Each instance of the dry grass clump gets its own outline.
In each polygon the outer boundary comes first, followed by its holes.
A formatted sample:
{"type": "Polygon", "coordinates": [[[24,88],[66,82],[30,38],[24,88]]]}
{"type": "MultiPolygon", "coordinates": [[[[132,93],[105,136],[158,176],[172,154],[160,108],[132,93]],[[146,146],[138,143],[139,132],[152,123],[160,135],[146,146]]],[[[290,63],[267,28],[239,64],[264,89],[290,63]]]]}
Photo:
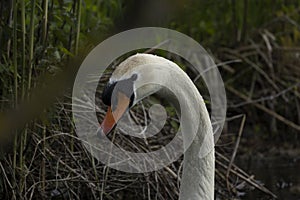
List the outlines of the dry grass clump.
{"type": "MultiPolygon", "coordinates": [[[[18,150],[16,155],[6,154],[0,161],[2,182],[1,180],[2,189],[0,198],[4,199],[13,197],[14,198],[34,199],[38,198],[69,199],[81,199],[85,198],[100,199],[178,199],[182,166],[182,158],[163,169],[154,172],[141,174],[132,174],[119,171],[109,168],[97,160],[83,147],[82,142],[76,135],[72,118],[70,97],[59,98],[53,109],[46,110],[41,119],[36,119],[33,123],[28,125],[27,130],[26,146],[22,152],[22,159],[18,150]],[[14,169],[13,156],[16,156],[16,160],[22,160],[22,168],[18,162],[14,169]]],[[[233,196],[238,197],[245,191],[256,188],[274,197],[276,196],[255,181],[254,176],[249,175],[233,163],[237,153],[246,118],[242,115],[229,118],[228,123],[234,120],[242,119],[241,124],[234,135],[224,134],[217,145],[216,160],[216,196],[221,199],[233,196]]],[[[114,144],[131,152],[148,152],[160,148],[172,140],[178,129],[179,122],[170,105],[165,105],[168,112],[168,120],[161,132],[154,137],[141,139],[124,135],[117,130],[108,136],[114,144]]],[[[157,100],[155,96],[146,99],[140,104],[130,111],[133,118],[140,124],[146,124],[145,120],[149,120],[149,116],[145,115],[145,111],[157,100]]],[[[103,119],[105,113],[103,104],[98,98],[98,112],[99,122],[103,119]]],[[[106,74],[100,83],[96,97],[99,98],[102,89],[110,74],[106,74]]]]}

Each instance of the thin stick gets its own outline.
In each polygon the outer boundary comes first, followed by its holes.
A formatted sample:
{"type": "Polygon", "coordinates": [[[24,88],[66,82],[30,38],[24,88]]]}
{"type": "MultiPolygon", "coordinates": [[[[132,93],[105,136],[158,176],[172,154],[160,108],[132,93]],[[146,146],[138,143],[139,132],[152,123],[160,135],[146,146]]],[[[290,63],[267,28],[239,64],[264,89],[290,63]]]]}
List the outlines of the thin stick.
{"type": "MultiPolygon", "coordinates": [[[[260,109],[279,120],[280,121],[293,128],[299,131],[300,131],[300,125],[296,124],[293,122],[287,119],[275,112],[258,103],[253,103],[253,105],[260,109]]],[[[245,95],[239,92],[232,87],[231,86],[227,86],[227,89],[236,95],[245,100],[248,101],[248,97],[245,95]]]]}
{"type": "MultiPolygon", "coordinates": [[[[41,185],[42,189],[42,194],[45,195],[45,190],[46,192],[45,188],[46,178],[46,162],[45,157],[43,157],[42,162],[41,169],[42,167],[41,172],[42,170],[41,174],[42,178],[41,176],[42,187],[41,185]]],[[[43,154],[46,155],[46,126],[47,125],[43,124],[42,137],[43,135],[43,154]]]]}
{"type": "MultiPolygon", "coordinates": [[[[266,188],[264,186],[260,185],[243,175],[239,173],[232,169],[229,171],[242,179],[248,183],[256,188],[257,188],[263,192],[264,192],[270,195],[274,198],[276,198],[278,197],[266,188]]],[[[227,169],[227,166],[222,163],[218,160],[216,160],[216,163],[225,169],[227,169]]]]}
{"type": "Polygon", "coordinates": [[[229,191],[231,190],[229,182],[229,177],[232,166],[237,152],[237,148],[238,149],[241,137],[243,131],[246,118],[246,115],[244,115],[243,114],[242,119],[238,135],[234,150],[232,154],[231,159],[229,163],[228,168],[226,174],[226,178],[228,192],[229,191]]]}
{"type": "Polygon", "coordinates": [[[249,65],[253,68],[267,80],[273,87],[276,91],[279,91],[279,88],[275,83],[268,75],[265,71],[262,70],[260,66],[253,62],[245,56],[240,54],[233,50],[227,48],[223,50],[226,50],[224,51],[229,53],[235,57],[240,59],[249,65]]]}

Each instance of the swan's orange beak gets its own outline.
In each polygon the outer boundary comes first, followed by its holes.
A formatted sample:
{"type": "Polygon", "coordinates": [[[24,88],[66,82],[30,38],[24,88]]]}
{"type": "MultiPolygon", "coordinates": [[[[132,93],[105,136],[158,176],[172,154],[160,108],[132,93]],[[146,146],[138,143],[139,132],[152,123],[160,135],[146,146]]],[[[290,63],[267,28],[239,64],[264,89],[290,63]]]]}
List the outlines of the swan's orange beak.
{"type": "Polygon", "coordinates": [[[130,103],[130,99],[124,94],[122,92],[118,92],[117,97],[117,105],[112,107],[110,106],[109,106],[105,117],[101,125],[101,128],[103,132],[105,135],[109,133],[114,127],[120,118],[121,118],[128,108],[130,103]]]}

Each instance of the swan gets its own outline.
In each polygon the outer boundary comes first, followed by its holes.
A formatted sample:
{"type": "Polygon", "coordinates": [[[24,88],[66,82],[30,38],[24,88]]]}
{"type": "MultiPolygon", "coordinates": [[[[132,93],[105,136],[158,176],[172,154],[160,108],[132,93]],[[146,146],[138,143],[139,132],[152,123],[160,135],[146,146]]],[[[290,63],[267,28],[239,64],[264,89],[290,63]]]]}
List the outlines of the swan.
{"type": "Polygon", "coordinates": [[[102,93],[102,102],[108,106],[107,112],[100,126],[102,135],[110,133],[113,128],[127,110],[141,100],[147,96],[156,93],[172,102],[177,112],[181,117],[187,119],[179,126],[183,126],[182,132],[183,144],[190,139],[189,131],[198,126],[194,137],[184,154],[183,172],[181,182],[179,200],[214,199],[214,181],[215,159],[214,144],[212,127],[208,112],[202,97],[193,83],[186,73],[175,63],[162,57],[150,54],[141,53],[129,57],[116,67],[102,93]],[[161,85],[153,84],[143,85],[144,80],[158,81],[162,82],[177,93],[176,97],[172,94],[164,89],[161,85]],[[203,156],[199,156],[199,153],[203,147],[210,150],[203,156]],[[180,106],[177,101],[182,102],[180,106]],[[184,109],[179,109],[181,105],[184,109]]]}

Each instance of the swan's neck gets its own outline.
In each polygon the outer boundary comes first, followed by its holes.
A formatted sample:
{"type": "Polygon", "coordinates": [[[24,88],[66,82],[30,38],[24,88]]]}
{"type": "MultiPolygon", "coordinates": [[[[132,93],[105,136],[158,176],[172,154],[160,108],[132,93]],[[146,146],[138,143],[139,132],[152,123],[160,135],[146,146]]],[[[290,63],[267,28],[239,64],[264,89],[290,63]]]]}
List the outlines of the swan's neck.
{"type": "MultiPolygon", "coordinates": [[[[189,137],[193,137],[189,131],[194,131],[192,127],[196,127],[198,124],[198,130],[196,130],[196,134],[190,145],[185,152],[184,157],[183,171],[180,190],[180,200],[214,200],[214,176],[215,166],[214,147],[212,127],[206,107],[202,97],[190,79],[187,76],[175,74],[169,76],[174,82],[170,86],[179,88],[179,90],[173,90],[179,92],[176,96],[184,99],[179,99],[181,109],[178,104],[174,104],[178,113],[181,113],[181,126],[184,143],[188,143],[189,137]]],[[[169,93],[163,92],[166,96],[169,93]]]]}
{"type": "Polygon", "coordinates": [[[156,65],[144,67],[141,67],[140,71],[145,71],[141,74],[147,74],[147,76],[140,78],[144,80],[148,78],[149,80],[165,86],[173,92],[173,96],[161,87],[156,85],[144,87],[137,96],[143,97],[149,95],[144,92],[157,90],[161,95],[170,100],[174,99],[174,95],[177,96],[178,103],[175,103],[176,111],[181,114],[180,119],[181,121],[180,128],[183,135],[183,141],[184,145],[187,149],[184,155],[184,159],[183,172],[180,191],[180,200],[199,200],[214,199],[214,147],[212,127],[206,107],[202,97],[193,83],[187,75],[175,64],[166,60],[164,62],[160,62],[156,65]],[[187,141],[193,141],[190,143],[187,141]]]}

